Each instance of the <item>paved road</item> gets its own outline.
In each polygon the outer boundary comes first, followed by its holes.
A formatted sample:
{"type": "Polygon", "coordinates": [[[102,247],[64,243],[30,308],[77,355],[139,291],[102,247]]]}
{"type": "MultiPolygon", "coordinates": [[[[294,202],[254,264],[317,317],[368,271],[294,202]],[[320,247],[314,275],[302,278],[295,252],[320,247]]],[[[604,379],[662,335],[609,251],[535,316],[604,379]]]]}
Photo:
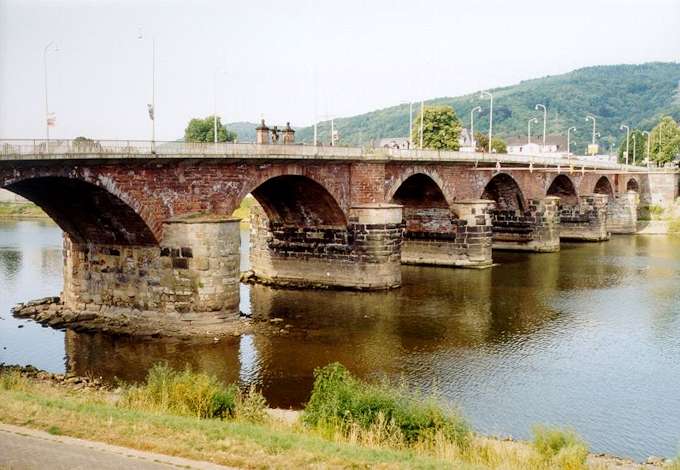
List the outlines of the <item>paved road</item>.
{"type": "Polygon", "coordinates": [[[0,469],[25,470],[37,469],[42,470],[50,469],[115,470],[121,469],[140,470],[196,469],[205,470],[225,470],[227,467],[197,461],[136,450],[63,436],[54,436],[44,432],[0,423],[0,469]]]}

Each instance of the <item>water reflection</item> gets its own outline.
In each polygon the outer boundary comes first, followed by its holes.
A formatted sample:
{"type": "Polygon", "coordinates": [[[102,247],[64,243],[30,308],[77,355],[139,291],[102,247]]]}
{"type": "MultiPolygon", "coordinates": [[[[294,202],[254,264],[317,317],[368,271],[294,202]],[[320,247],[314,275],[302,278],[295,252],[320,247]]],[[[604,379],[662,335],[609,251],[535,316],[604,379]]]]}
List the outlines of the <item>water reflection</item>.
{"type": "Polygon", "coordinates": [[[596,450],[643,458],[651,454],[674,455],[680,436],[680,274],[680,239],[661,237],[617,237],[608,243],[564,245],[561,252],[548,254],[495,253],[498,266],[483,271],[404,267],[402,289],[374,293],[280,290],[259,286],[242,286],[242,310],[263,322],[278,317],[282,334],[230,337],[213,344],[128,338],[54,331],[12,318],[7,314],[13,302],[58,293],[61,288],[61,238],[56,227],[16,224],[9,227],[0,224],[0,341],[0,361],[34,364],[44,368],[134,381],[142,379],[150,365],[163,360],[178,368],[186,365],[215,374],[225,381],[259,385],[273,406],[298,406],[308,398],[314,368],[337,360],[363,378],[388,377],[424,390],[436,389],[449,400],[459,404],[477,429],[483,432],[526,436],[532,424],[542,422],[573,426],[596,450]]]}

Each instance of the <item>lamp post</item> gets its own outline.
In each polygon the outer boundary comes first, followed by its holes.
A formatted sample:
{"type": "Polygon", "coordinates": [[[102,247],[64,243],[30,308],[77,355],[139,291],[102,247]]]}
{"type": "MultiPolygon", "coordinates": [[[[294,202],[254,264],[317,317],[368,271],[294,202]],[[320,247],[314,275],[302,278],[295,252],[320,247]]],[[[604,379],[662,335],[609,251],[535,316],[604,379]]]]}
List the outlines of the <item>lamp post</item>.
{"type": "Polygon", "coordinates": [[[474,113],[477,112],[481,112],[481,106],[477,106],[472,109],[470,113],[471,123],[471,141],[473,149],[473,152],[476,151],[476,147],[474,133],[474,113]]]}
{"type": "Polygon", "coordinates": [[[571,155],[570,148],[570,133],[573,132],[571,131],[576,132],[576,128],[574,127],[569,127],[567,133],[567,155],[571,155]]]}
{"type": "Polygon", "coordinates": [[[629,160],[628,162],[629,154],[629,148],[630,134],[630,130],[629,126],[625,125],[621,125],[619,130],[623,131],[625,127],[626,131],[626,149],[625,162],[627,166],[629,162],[629,160]]]}
{"type": "MultiPolygon", "coordinates": [[[[155,77],[156,61],[156,45],[155,36],[152,36],[152,101],[150,105],[148,105],[148,110],[149,116],[152,122],[152,147],[155,142],[155,105],[156,83],[155,77]]],[[[138,36],[139,41],[143,39],[143,35],[140,29],[138,36]]]]}
{"type": "Polygon", "coordinates": [[[632,165],[635,166],[636,158],[636,136],[635,132],[632,136],[633,144],[633,156],[632,165]]]}
{"type": "Polygon", "coordinates": [[[214,143],[218,143],[218,136],[217,113],[217,77],[220,73],[224,74],[224,71],[216,68],[214,74],[214,98],[213,105],[214,111],[213,117],[214,125],[214,143]]]}
{"type": "Polygon", "coordinates": [[[650,154],[651,140],[651,136],[650,132],[646,131],[642,131],[642,135],[646,135],[647,139],[646,152],[647,164],[649,167],[650,159],[650,154]]]}
{"type": "Polygon", "coordinates": [[[408,136],[409,148],[410,150],[413,146],[412,132],[413,128],[413,102],[409,102],[409,131],[408,136]]]}
{"type": "Polygon", "coordinates": [[[532,122],[534,123],[538,123],[538,119],[537,118],[533,118],[528,120],[528,134],[527,132],[528,138],[528,144],[526,145],[530,145],[531,143],[531,126],[532,122]]]}
{"type": "Polygon", "coordinates": [[[55,43],[51,40],[44,48],[43,54],[44,70],[44,83],[45,105],[45,115],[46,135],[46,139],[49,146],[49,141],[50,137],[49,134],[50,120],[49,116],[48,93],[48,75],[47,58],[47,54],[52,46],[54,46],[53,52],[58,52],[59,50],[55,43]]]}
{"type": "Polygon", "coordinates": [[[488,91],[482,91],[480,94],[480,99],[487,97],[489,98],[490,102],[489,128],[489,137],[488,148],[490,154],[491,152],[492,129],[493,127],[493,94],[488,91]]]}
{"type": "Polygon", "coordinates": [[[592,142],[593,146],[595,144],[596,124],[596,119],[595,117],[591,115],[587,115],[585,119],[587,123],[588,120],[592,120],[593,124],[592,137],[592,142]]]}
{"type": "Polygon", "coordinates": [[[541,107],[543,110],[543,135],[542,144],[543,148],[542,151],[545,152],[546,140],[546,133],[547,113],[547,109],[545,105],[541,104],[536,104],[535,109],[535,110],[539,110],[541,107]]]}
{"type": "Polygon", "coordinates": [[[419,139],[419,148],[421,149],[423,148],[424,132],[423,127],[424,129],[424,100],[421,100],[420,113],[421,114],[420,118],[419,139]]]}

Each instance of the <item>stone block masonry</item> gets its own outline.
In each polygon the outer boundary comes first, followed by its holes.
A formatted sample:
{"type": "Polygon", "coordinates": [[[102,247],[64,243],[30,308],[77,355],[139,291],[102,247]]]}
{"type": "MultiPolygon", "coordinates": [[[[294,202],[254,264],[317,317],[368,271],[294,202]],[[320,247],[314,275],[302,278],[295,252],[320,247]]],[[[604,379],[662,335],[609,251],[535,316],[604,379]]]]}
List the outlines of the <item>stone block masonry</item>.
{"type": "Polygon", "coordinates": [[[390,204],[366,204],[352,207],[349,213],[349,222],[347,226],[288,226],[275,222],[270,222],[260,207],[256,205],[251,209],[251,236],[250,259],[253,279],[259,282],[287,287],[343,288],[365,290],[376,290],[398,287],[401,283],[400,263],[403,226],[401,206],[390,204]]]}
{"type": "Polygon", "coordinates": [[[608,196],[604,194],[579,195],[578,201],[578,205],[560,207],[560,239],[578,241],[588,241],[595,242],[608,240],[610,236],[607,226],[607,206],[608,196]]]}
{"type": "Polygon", "coordinates": [[[607,225],[608,229],[611,233],[622,234],[631,234],[636,233],[637,229],[638,210],[639,202],[639,196],[637,192],[633,191],[629,191],[625,193],[619,194],[609,199],[607,207],[607,225]]]}
{"type": "Polygon", "coordinates": [[[559,211],[559,197],[549,196],[543,199],[531,199],[527,201],[528,206],[525,211],[515,210],[496,210],[492,211],[493,231],[493,248],[501,250],[541,252],[555,252],[560,250],[559,239],[560,218],[559,211]]]}
{"type": "Polygon", "coordinates": [[[239,263],[240,233],[238,219],[188,216],[167,221],[164,227],[164,237],[160,246],[140,246],[76,243],[66,234],[65,239],[64,289],[62,297],[65,307],[78,311],[109,313],[115,310],[117,315],[148,317],[141,312],[157,312],[158,324],[181,323],[184,330],[193,326],[202,329],[222,324],[225,319],[239,318],[239,263]]]}
{"type": "Polygon", "coordinates": [[[492,266],[491,247],[492,234],[490,212],[494,205],[493,201],[483,200],[458,201],[453,206],[453,212],[447,209],[445,214],[439,211],[426,217],[427,222],[423,224],[423,210],[419,210],[420,217],[407,220],[401,260],[403,264],[428,265],[468,268],[483,268],[492,266]]]}

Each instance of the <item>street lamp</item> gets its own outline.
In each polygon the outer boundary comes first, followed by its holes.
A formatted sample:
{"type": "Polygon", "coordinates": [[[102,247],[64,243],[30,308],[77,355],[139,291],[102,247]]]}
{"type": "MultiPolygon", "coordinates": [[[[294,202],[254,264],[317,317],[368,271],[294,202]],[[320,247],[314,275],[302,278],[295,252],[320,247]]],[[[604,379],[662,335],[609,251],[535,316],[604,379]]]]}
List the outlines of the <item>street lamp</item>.
{"type": "Polygon", "coordinates": [[[218,137],[217,114],[217,77],[219,73],[225,74],[225,72],[216,68],[214,74],[214,112],[213,116],[214,126],[214,143],[218,143],[218,137]]]}
{"type": "MultiPolygon", "coordinates": [[[[155,77],[156,61],[156,45],[155,36],[152,36],[152,100],[151,104],[147,105],[148,109],[149,116],[152,122],[152,146],[155,141],[155,105],[156,83],[155,77]]],[[[141,28],[138,35],[138,40],[143,40],[143,36],[141,28]]]]}
{"type": "Polygon", "coordinates": [[[481,106],[477,106],[472,109],[470,113],[471,123],[471,141],[473,149],[473,151],[476,151],[476,147],[474,133],[474,113],[477,112],[481,112],[481,106]]]}
{"type": "Polygon", "coordinates": [[[413,130],[413,102],[409,102],[409,131],[408,136],[409,148],[410,150],[413,146],[412,132],[413,130]]]}
{"type": "Polygon", "coordinates": [[[50,119],[49,115],[48,94],[48,77],[47,58],[47,54],[52,46],[54,46],[53,52],[58,52],[59,50],[55,43],[51,40],[44,48],[43,58],[44,66],[44,83],[45,105],[45,115],[46,135],[46,139],[49,146],[49,141],[50,137],[49,135],[50,119]]]}
{"type": "Polygon", "coordinates": [[[530,145],[531,143],[531,126],[532,122],[534,123],[538,123],[538,119],[537,118],[533,118],[528,120],[528,144],[526,145],[530,145]]]}
{"type": "Polygon", "coordinates": [[[569,129],[568,127],[567,138],[567,155],[569,155],[571,154],[570,149],[570,133],[573,132],[571,131],[576,132],[576,128],[574,127],[570,127],[569,129]]]}
{"type": "Polygon", "coordinates": [[[628,164],[629,146],[630,134],[630,130],[629,126],[625,125],[621,125],[619,130],[623,131],[625,127],[626,131],[626,149],[625,162],[627,166],[628,164]]]}
{"type": "Polygon", "coordinates": [[[632,165],[635,166],[636,158],[636,136],[635,132],[632,136],[633,142],[633,156],[632,165]]]}
{"type": "Polygon", "coordinates": [[[491,153],[492,130],[493,126],[493,94],[488,91],[482,91],[480,94],[480,99],[488,97],[490,101],[490,105],[489,128],[489,141],[488,145],[489,153],[491,153]]]}
{"type": "Polygon", "coordinates": [[[647,160],[647,164],[649,167],[650,159],[650,152],[651,140],[651,136],[650,132],[646,131],[642,131],[642,134],[647,136],[646,155],[647,160]]]}
{"type": "Polygon", "coordinates": [[[423,148],[424,130],[423,132],[424,122],[424,100],[421,100],[420,111],[420,118],[419,139],[419,148],[421,149],[423,148]]]}
{"type": "Polygon", "coordinates": [[[596,131],[596,119],[595,117],[591,115],[587,115],[585,119],[587,123],[588,120],[592,120],[593,124],[592,137],[592,143],[594,146],[596,135],[595,137],[596,131]]]}
{"type": "Polygon", "coordinates": [[[543,110],[543,140],[542,144],[543,146],[543,150],[541,151],[545,152],[546,140],[546,131],[547,113],[547,109],[545,105],[541,104],[536,104],[535,109],[535,110],[539,110],[541,107],[543,110]]]}

